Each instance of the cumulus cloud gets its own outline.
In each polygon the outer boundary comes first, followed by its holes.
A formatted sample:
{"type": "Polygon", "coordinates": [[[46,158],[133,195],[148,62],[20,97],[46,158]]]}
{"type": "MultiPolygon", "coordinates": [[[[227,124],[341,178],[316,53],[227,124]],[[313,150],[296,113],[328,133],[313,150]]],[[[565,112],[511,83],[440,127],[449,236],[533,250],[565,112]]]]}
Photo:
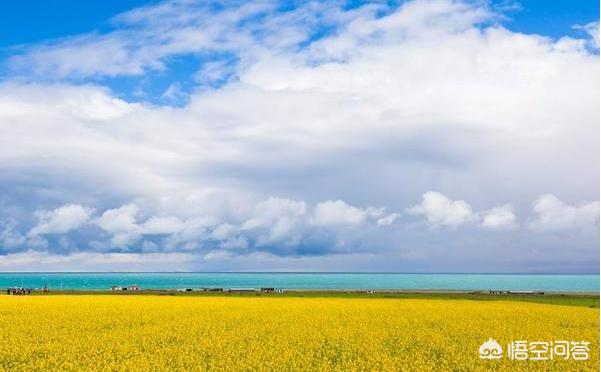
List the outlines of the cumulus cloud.
{"type": "Polygon", "coordinates": [[[429,223],[435,226],[445,226],[455,228],[461,225],[468,224],[478,224],[482,227],[489,230],[506,229],[514,228],[518,226],[517,219],[512,205],[508,204],[497,206],[487,210],[479,212],[472,209],[471,205],[463,200],[453,200],[438,192],[429,191],[423,194],[421,203],[406,209],[406,212],[413,215],[421,215],[425,216],[429,223]]]}
{"type": "Polygon", "coordinates": [[[600,206],[598,201],[592,202],[584,202],[572,205],[564,202],[552,194],[543,194],[535,201],[532,206],[536,216],[530,223],[531,229],[546,231],[559,231],[569,229],[593,229],[598,230],[599,224],[599,220],[600,206]]]}
{"type": "MultiPolygon", "coordinates": [[[[101,212],[98,216],[92,216],[93,209],[79,206],[84,215],[77,215],[70,204],[49,212],[35,212],[40,221],[26,237],[20,233],[16,221],[6,221],[0,235],[0,241],[8,248],[23,249],[48,247],[35,240],[41,234],[49,233],[64,234],[82,227],[96,227],[100,229],[86,232],[88,241],[82,242],[78,249],[85,247],[97,251],[113,250],[153,252],[164,249],[174,251],[206,251],[217,247],[228,250],[267,250],[284,255],[293,255],[306,248],[307,244],[326,244],[329,239],[337,240],[350,233],[361,235],[374,227],[390,225],[399,217],[398,213],[385,214],[385,208],[358,208],[340,200],[320,202],[310,207],[303,201],[272,197],[263,200],[246,202],[238,205],[238,213],[206,212],[165,214],[155,215],[153,209],[133,202],[101,212]],[[356,219],[357,212],[361,220],[356,219]],[[326,227],[326,231],[319,230],[326,227]]],[[[53,241],[67,252],[76,247],[63,237],[53,241]]]]}
{"type": "Polygon", "coordinates": [[[252,213],[252,217],[245,222],[242,227],[244,229],[254,229],[254,228],[271,226],[274,222],[286,219],[293,219],[305,215],[306,211],[306,206],[304,202],[272,197],[257,204],[252,213]]]}
{"type": "Polygon", "coordinates": [[[502,206],[492,208],[484,212],[483,215],[481,224],[484,228],[493,229],[504,229],[516,227],[516,217],[514,213],[514,209],[512,205],[507,204],[502,206]]]}
{"type": "Polygon", "coordinates": [[[41,210],[36,212],[36,216],[38,219],[38,224],[30,230],[29,235],[32,236],[46,234],[63,234],[80,227],[88,221],[93,211],[92,209],[76,204],[68,204],[50,211],[41,210]]]}
{"type": "MultiPolygon", "coordinates": [[[[299,226],[301,222],[300,218],[304,216],[306,212],[306,206],[304,202],[271,197],[265,201],[258,203],[252,212],[252,216],[243,223],[241,227],[243,231],[257,230],[262,231],[257,238],[257,245],[263,245],[277,243],[289,245],[297,245],[301,237],[302,232],[298,230],[299,226]]],[[[234,243],[236,247],[240,244],[245,245],[244,241],[236,240],[228,244],[234,243]]]]}
{"type": "MultiPolygon", "coordinates": [[[[415,1],[395,5],[369,4],[348,10],[338,2],[306,3],[284,11],[272,3],[248,3],[241,7],[223,6],[214,15],[211,7],[191,1],[158,3],[114,17],[115,29],[106,33],[91,33],[19,48],[11,58],[12,69],[0,87],[0,220],[18,222],[3,226],[3,252],[10,250],[46,249],[69,250],[44,231],[77,229],[54,222],[54,210],[67,203],[84,203],[99,211],[76,228],[93,227],[77,236],[74,246],[86,249],[205,252],[224,249],[233,254],[266,251],[278,256],[325,255],[343,246],[346,254],[362,251],[404,251],[417,246],[424,262],[441,256],[432,235],[457,246],[471,239],[490,244],[487,237],[461,235],[460,226],[496,228],[518,225],[516,213],[500,203],[510,202],[521,215],[535,196],[549,192],[579,200],[597,200],[599,180],[599,57],[581,39],[565,37],[558,40],[540,35],[512,32],[502,26],[503,18],[483,2],[415,1]],[[123,100],[122,95],[98,84],[107,76],[138,75],[159,71],[169,78],[169,59],[192,54],[207,58],[191,78],[193,84],[210,84],[212,89],[191,89],[184,105],[176,107],[123,100]],[[430,191],[407,214],[424,217],[431,224],[452,229],[426,229],[421,233],[401,223],[398,212],[415,203],[423,192],[434,188],[454,197],[430,191]],[[70,85],[74,78],[89,84],[70,85]],[[32,220],[35,210],[45,210],[32,220]]],[[[543,202],[530,226],[565,226],[567,230],[591,222],[581,205],[543,202]]],[[[598,254],[598,236],[549,242],[534,228],[525,239],[518,228],[508,232],[507,252],[521,253],[523,239],[536,252],[562,245],[585,247],[589,258],[598,254]]],[[[178,78],[163,99],[179,99],[178,78]]],[[[462,257],[473,257],[476,252],[464,251],[462,257]]]]}
{"type": "Polygon", "coordinates": [[[313,223],[317,225],[354,225],[362,223],[366,219],[367,215],[366,211],[347,204],[339,199],[335,201],[327,201],[316,204],[314,212],[313,223]]]}
{"type": "Polygon", "coordinates": [[[185,221],[175,216],[152,216],[142,223],[139,219],[140,209],[135,203],[130,203],[117,208],[107,210],[99,217],[94,222],[105,231],[112,234],[111,244],[116,247],[125,248],[130,245],[137,242],[144,235],[166,235],[175,234],[184,230],[186,227],[185,221]]]}
{"type": "Polygon", "coordinates": [[[134,204],[128,204],[117,208],[105,211],[99,219],[98,217],[97,224],[106,231],[111,233],[118,232],[135,232],[139,230],[139,227],[136,222],[136,216],[140,209],[134,204]]]}
{"type": "Polygon", "coordinates": [[[386,214],[384,207],[377,208],[375,207],[359,208],[348,204],[341,200],[328,200],[315,205],[311,220],[311,224],[317,226],[354,226],[366,223],[375,223],[381,226],[390,225],[401,216],[399,213],[386,214]]]}
{"type": "Polygon", "coordinates": [[[413,206],[407,209],[407,212],[411,214],[423,215],[427,218],[428,222],[435,226],[443,226],[456,227],[473,219],[474,215],[471,206],[463,200],[457,200],[453,201],[444,195],[438,192],[429,191],[423,194],[421,204],[413,206]]]}
{"type": "Polygon", "coordinates": [[[107,210],[96,220],[96,224],[108,233],[112,234],[111,243],[114,246],[124,248],[135,242],[140,238],[142,231],[141,227],[137,223],[136,217],[139,211],[139,207],[134,204],[127,204],[118,208],[107,210]]]}

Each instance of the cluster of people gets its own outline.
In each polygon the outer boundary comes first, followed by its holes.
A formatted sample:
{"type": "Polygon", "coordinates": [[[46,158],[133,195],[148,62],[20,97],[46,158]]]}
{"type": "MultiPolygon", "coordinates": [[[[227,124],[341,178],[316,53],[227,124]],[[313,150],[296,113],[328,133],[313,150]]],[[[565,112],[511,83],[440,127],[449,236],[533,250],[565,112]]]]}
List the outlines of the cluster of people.
{"type": "Polygon", "coordinates": [[[15,288],[8,288],[7,290],[7,294],[11,295],[28,295],[30,294],[32,290],[29,288],[17,287],[13,287],[15,288]]]}
{"type": "MultiPolygon", "coordinates": [[[[13,287],[11,288],[7,288],[7,294],[10,295],[28,295],[34,290],[31,288],[17,287],[13,287]]],[[[43,293],[48,293],[49,291],[48,287],[44,286],[43,290],[42,288],[43,293]]],[[[37,290],[41,290],[38,288],[34,289],[37,290]]]]}

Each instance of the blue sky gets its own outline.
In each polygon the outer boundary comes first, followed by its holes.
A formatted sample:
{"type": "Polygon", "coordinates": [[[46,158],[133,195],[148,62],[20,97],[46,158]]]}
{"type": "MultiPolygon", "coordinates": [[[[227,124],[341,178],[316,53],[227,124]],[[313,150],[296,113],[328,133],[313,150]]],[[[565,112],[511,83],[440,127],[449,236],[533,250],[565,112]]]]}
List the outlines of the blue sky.
{"type": "Polygon", "coordinates": [[[176,1],[6,2],[0,4],[0,240],[0,270],[76,270],[94,263],[102,270],[269,270],[495,272],[599,272],[599,2],[498,1],[316,2],[214,2],[176,1]]]}
{"type": "MultiPolygon", "coordinates": [[[[105,34],[122,27],[114,21],[114,16],[132,9],[160,4],[159,0],[154,2],[134,0],[120,1],[104,1],[100,3],[59,0],[55,2],[39,1],[7,2],[0,5],[0,46],[3,50],[2,55],[9,57],[17,50],[28,45],[46,42],[88,33],[105,34]]],[[[160,104],[185,105],[185,96],[199,86],[198,82],[192,82],[191,76],[206,62],[215,58],[215,53],[185,54],[170,56],[165,62],[168,69],[158,72],[149,72],[143,76],[101,76],[78,78],[73,81],[79,83],[92,81],[110,87],[115,94],[130,101],[143,100],[160,104]],[[174,83],[185,94],[177,99],[166,100],[160,96],[174,83]],[[135,94],[144,89],[145,95],[135,94]]],[[[573,26],[584,25],[597,21],[599,13],[599,3],[594,1],[553,2],[531,1],[492,1],[489,8],[502,14],[502,18],[494,20],[510,30],[523,33],[534,33],[558,39],[567,35],[581,38],[586,32],[573,26]]],[[[335,31],[335,27],[326,27],[314,30],[309,42],[335,31]]],[[[365,1],[350,1],[341,4],[346,9],[355,9],[370,3],[365,1]]],[[[296,7],[293,1],[280,2],[278,8],[284,11],[296,7]]],[[[389,12],[399,6],[402,2],[391,1],[380,3],[390,5],[382,14],[389,12]]],[[[212,82],[210,86],[220,85],[224,81],[212,82]]],[[[228,59],[235,60],[235,55],[229,55],[228,59]]]]}
{"type": "MultiPolygon", "coordinates": [[[[94,31],[105,32],[111,29],[110,20],[115,15],[134,8],[159,3],[140,0],[111,0],[99,2],[60,0],[51,2],[38,0],[36,1],[11,1],[0,3],[0,45],[3,47],[40,42],[45,40],[94,31]]],[[[508,20],[504,23],[506,27],[519,32],[534,33],[558,37],[573,33],[572,25],[585,24],[599,19],[599,2],[586,0],[566,1],[525,0],[527,1],[499,1],[492,4],[507,9],[508,20]]],[[[366,3],[362,1],[349,2],[351,7],[366,3]]]]}

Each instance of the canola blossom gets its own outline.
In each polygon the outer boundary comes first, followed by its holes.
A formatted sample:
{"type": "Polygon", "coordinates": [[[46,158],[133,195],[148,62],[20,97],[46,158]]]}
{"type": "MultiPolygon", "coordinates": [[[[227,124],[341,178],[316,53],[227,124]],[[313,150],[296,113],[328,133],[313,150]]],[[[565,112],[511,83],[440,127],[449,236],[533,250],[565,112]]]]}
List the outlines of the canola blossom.
{"type": "Polygon", "coordinates": [[[597,370],[599,366],[599,309],[500,301],[344,298],[125,296],[98,295],[2,296],[0,301],[0,370],[38,371],[43,370],[197,370],[268,371],[445,370],[463,371],[486,370],[597,370]],[[515,340],[547,341],[552,340],[590,341],[589,360],[571,360],[521,361],[508,359],[484,360],[479,358],[479,346],[492,337],[502,345],[515,340]]]}

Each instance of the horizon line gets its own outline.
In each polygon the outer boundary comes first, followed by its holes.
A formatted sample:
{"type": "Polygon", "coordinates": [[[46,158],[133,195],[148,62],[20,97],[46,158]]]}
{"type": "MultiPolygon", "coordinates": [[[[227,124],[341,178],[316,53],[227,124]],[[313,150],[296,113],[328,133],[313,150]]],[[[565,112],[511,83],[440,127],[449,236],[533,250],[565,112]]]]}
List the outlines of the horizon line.
{"type": "Polygon", "coordinates": [[[600,275],[600,272],[585,272],[581,273],[575,272],[480,272],[413,272],[375,271],[0,271],[0,274],[392,274],[415,275],[600,275]]]}

